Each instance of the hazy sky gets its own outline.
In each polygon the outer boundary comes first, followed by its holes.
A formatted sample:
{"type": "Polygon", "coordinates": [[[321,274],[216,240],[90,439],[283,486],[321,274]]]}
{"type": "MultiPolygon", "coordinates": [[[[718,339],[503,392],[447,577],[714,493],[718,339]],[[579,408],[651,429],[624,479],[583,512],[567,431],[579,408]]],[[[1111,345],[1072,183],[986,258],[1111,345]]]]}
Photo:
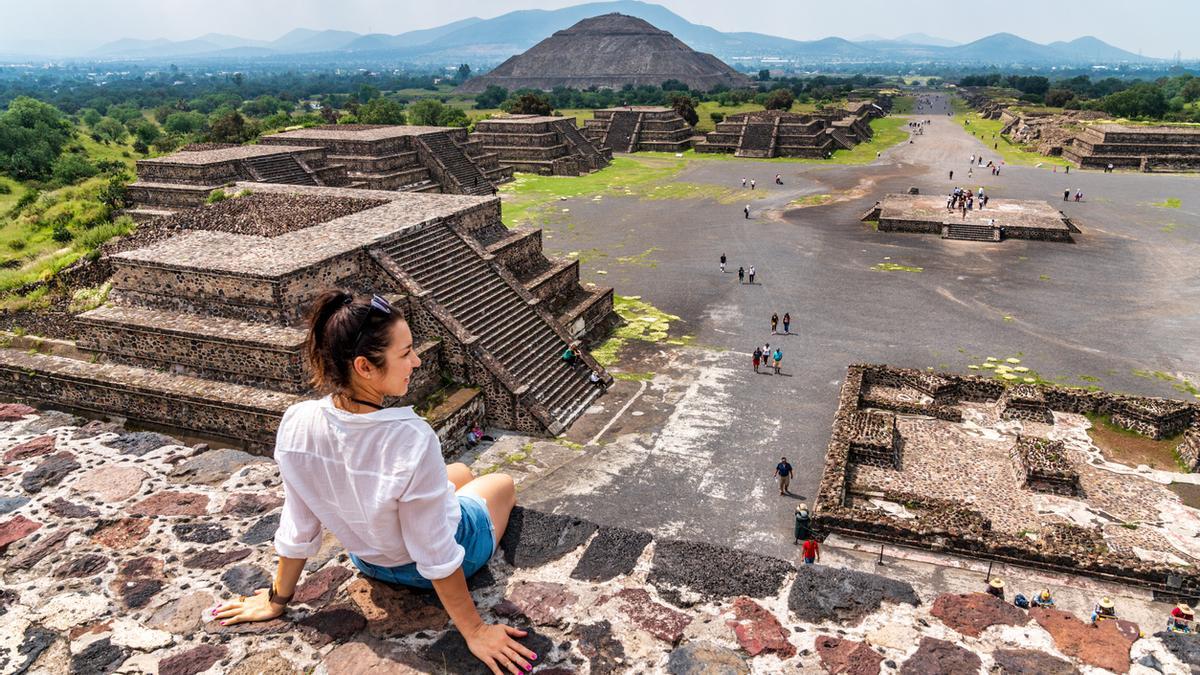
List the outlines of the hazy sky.
{"type": "MultiPolygon", "coordinates": [[[[1172,57],[1178,49],[1186,60],[1200,58],[1200,43],[1195,28],[1200,25],[1200,3],[1196,0],[1077,0],[1037,3],[937,0],[863,0],[847,1],[778,0],[658,0],[662,4],[688,20],[726,31],[752,31],[805,40],[835,35],[851,39],[867,33],[890,37],[918,31],[964,43],[995,32],[1010,32],[1041,43],[1091,34],[1118,47],[1152,56],[1172,57]]],[[[578,0],[491,0],[487,2],[456,0],[201,0],[0,0],[0,52],[45,52],[78,53],[120,37],[186,39],[212,31],[259,39],[273,39],[295,27],[391,33],[430,27],[473,16],[489,18],[517,9],[552,9],[582,3],[578,0]]]]}

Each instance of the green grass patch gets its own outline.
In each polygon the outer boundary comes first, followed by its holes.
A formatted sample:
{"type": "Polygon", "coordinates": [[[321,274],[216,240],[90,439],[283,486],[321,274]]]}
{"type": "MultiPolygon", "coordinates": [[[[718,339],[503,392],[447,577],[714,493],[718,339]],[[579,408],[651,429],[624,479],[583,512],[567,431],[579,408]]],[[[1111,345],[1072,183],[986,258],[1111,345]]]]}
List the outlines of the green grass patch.
{"type": "Polygon", "coordinates": [[[907,266],[889,262],[881,262],[871,267],[872,270],[888,272],[897,271],[915,273],[919,273],[923,272],[923,267],[907,266]]]}
{"type": "Polygon", "coordinates": [[[680,318],[664,312],[641,300],[640,296],[623,296],[614,294],[613,308],[624,321],[609,338],[592,350],[591,354],[596,361],[606,368],[614,365],[619,361],[621,349],[632,340],[655,343],[684,344],[688,342],[687,336],[674,340],[669,339],[668,334],[671,322],[680,318]]]}
{"type": "Polygon", "coordinates": [[[653,379],[656,373],[652,372],[620,372],[613,374],[614,379],[626,381],[649,381],[653,379]]]}
{"type": "Polygon", "coordinates": [[[893,105],[891,113],[897,115],[912,114],[915,106],[916,98],[913,96],[898,96],[893,98],[893,105]]]}
{"type": "Polygon", "coordinates": [[[833,200],[831,194],[814,194],[805,196],[789,202],[788,206],[801,208],[824,205],[833,200]]]}
{"type": "Polygon", "coordinates": [[[993,146],[991,150],[1000,154],[1006,163],[1025,166],[1033,166],[1039,164],[1047,165],[1068,166],[1068,162],[1062,158],[1044,156],[1019,144],[1014,143],[1001,133],[1003,122],[998,119],[984,119],[957,98],[952,100],[956,118],[962,121],[964,129],[969,133],[974,133],[984,144],[993,146]]]}
{"type": "Polygon", "coordinates": [[[1164,201],[1151,203],[1151,206],[1162,208],[1171,208],[1176,209],[1181,208],[1182,203],[1180,198],[1166,198],[1164,201]]]}
{"type": "Polygon", "coordinates": [[[630,256],[623,256],[616,259],[618,263],[642,267],[656,268],[658,262],[650,257],[653,253],[661,249],[658,247],[652,247],[640,253],[630,256]]]}

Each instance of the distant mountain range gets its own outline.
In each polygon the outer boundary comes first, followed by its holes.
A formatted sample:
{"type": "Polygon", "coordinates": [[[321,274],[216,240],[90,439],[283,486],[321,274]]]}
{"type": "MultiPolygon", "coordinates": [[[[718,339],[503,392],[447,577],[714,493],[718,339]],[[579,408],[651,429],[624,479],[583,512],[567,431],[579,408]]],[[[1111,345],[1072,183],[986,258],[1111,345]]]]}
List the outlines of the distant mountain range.
{"type": "Polygon", "coordinates": [[[1160,61],[1128,52],[1090,36],[1043,45],[1003,32],[964,44],[915,32],[890,39],[869,35],[853,41],[837,37],[805,42],[753,32],[724,32],[688,21],[664,7],[635,0],[618,0],[610,2],[593,2],[555,10],[519,10],[490,19],[471,18],[428,29],[396,34],[362,34],[346,31],[296,29],[271,42],[213,33],[185,41],[120,39],[78,57],[94,59],[128,59],[239,58],[326,53],[333,57],[382,56],[411,62],[493,64],[524,51],[541,40],[588,17],[614,12],[635,16],[669,32],[697,51],[712,53],[721,59],[740,61],[774,57],[806,63],[930,62],[951,64],[1038,65],[1067,65],[1145,63],[1160,61]]]}

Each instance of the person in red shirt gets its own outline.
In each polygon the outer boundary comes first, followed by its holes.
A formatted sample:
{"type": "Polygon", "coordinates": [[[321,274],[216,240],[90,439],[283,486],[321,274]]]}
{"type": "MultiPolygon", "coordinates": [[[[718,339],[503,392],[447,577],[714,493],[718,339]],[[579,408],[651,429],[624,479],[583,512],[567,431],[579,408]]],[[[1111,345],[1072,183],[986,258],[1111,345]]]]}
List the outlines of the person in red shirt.
{"type": "Polygon", "coordinates": [[[1170,630],[1177,632],[1192,632],[1195,618],[1192,608],[1185,603],[1181,603],[1171,610],[1171,620],[1169,626],[1170,630]]]}
{"type": "Polygon", "coordinates": [[[820,560],[820,548],[818,542],[813,539],[807,539],[802,546],[802,555],[805,564],[812,564],[820,560]]]}

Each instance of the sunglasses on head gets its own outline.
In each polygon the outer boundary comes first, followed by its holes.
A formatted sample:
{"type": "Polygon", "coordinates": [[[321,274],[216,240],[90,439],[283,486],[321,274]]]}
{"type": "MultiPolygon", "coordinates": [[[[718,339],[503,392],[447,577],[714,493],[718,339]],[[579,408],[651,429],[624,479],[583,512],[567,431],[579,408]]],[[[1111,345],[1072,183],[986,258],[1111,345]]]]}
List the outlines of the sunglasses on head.
{"type": "Polygon", "coordinates": [[[364,331],[371,317],[372,313],[379,313],[380,315],[389,316],[393,313],[393,308],[387,300],[378,295],[373,295],[367,312],[364,316],[361,322],[355,339],[352,353],[357,355],[360,343],[362,339],[364,331]]]}

